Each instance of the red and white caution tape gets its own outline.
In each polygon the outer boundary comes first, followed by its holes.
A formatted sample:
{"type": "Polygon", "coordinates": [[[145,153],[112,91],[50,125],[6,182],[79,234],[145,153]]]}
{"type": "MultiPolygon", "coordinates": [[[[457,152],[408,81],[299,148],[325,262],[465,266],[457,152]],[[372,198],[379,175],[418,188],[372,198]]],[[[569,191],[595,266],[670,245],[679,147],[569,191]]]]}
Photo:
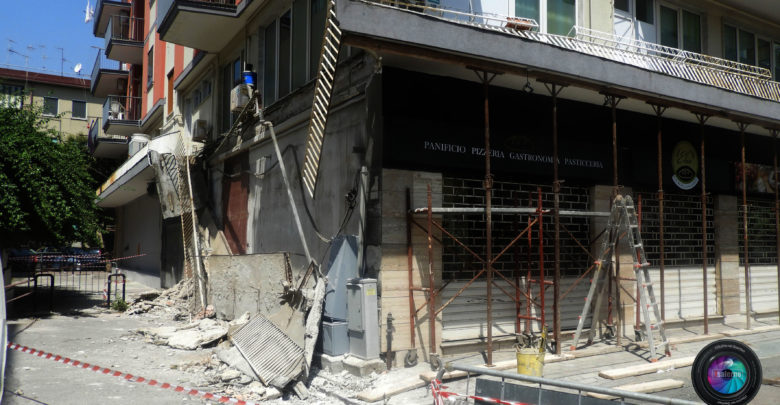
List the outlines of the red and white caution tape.
{"type": "Polygon", "coordinates": [[[465,395],[444,391],[442,390],[448,388],[442,385],[441,381],[434,379],[431,382],[431,390],[434,401],[434,405],[446,405],[445,400],[456,397],[461,397],[501,405],[532,405],[530,404],[521,402],[507,401],[494,398],[471,395],[465,395]]]}
{"type": "Polygon", "coordinates": [[[219,395],[181,386],[158,382],[157,380],[136,376],[107,368],[56,355],[10,342],[6,346],[10,349],[48,359],[65,364],[68,364],[78,368],[90,370],[94,372],[121,378],[130,382],[142,383],[164,389],[187,394],[192,396],[215,401],[219,403],[226,403],[240,405],[260,405],[256,403],[219,395]]]}

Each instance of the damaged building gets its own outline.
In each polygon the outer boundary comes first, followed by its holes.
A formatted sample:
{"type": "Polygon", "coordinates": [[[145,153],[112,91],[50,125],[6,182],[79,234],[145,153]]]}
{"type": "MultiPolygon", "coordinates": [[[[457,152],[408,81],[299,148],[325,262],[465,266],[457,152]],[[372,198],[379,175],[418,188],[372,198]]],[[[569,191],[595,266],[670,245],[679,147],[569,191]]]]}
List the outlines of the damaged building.
{"type": "MultiPolygon", "coordinates": [[[[201,299],[225,318],[275,310],[264,298],[302,277],[313,260],[329,279],[328,297],[338,297],[348,310],[330,312],[328,298],[321,334],[329,339],[322,351],[335,355],[349,352],[376,359],[377,349],[353,346],[352,340],[368,339],[393,366],[462,353],[499,351],[548,325],[554,353],[567,350],[581,313],[613,198],[618,194],[633,196],[662,317],[667,328],[742,316],[748,320],[778,315],[776,136],[780,127],[780,13],[770,6],[747,1],[559,0],[475,1],[271,0],[207,1],[159,0],[152,3],[99,1],[94,34],[109,38],[106,57],[122,61],[112,70],[96,64],[92,83],[115,77],[106,87],[106,134],[128,136],[130,157],[99,191],[99,205],[116,209],[115,257],[130,257],[122,267],[163,288],[191,276],[202,282],[201,299]],[[353,328],[350,288],[376,297],[377,315],[353,328]],[[128,40],[117,23],[141,17],[144,35],[128,40]],[[108,51],[130,43],[134,49],[114,57],[108,51]],[[376,287],[350,281],[375,279],[376,287]]],[[[635,312],[637,291],[630,251],[619,250],[602,320],[617,338],[636,339],[642,321],[635,312]]]]}

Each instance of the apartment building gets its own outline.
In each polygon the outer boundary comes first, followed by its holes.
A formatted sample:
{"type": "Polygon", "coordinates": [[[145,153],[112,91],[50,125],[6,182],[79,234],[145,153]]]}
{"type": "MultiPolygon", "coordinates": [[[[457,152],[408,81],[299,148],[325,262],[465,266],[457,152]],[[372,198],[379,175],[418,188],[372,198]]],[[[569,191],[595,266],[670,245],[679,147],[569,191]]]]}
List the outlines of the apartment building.
{"type": "Polygon", "coordinates": [[[163,157],[171,155],[181,143],[181,134],[176,130],[179,117],[173,95],[173,83],[193,56],[194,50],[161,41],[158,32],[157,8],[159,1],[122,1],[108,0],[96,2],[93,31],[95,36],[105,38],[105,46],[98,50],[92,72],[91,94],[102,99],[102,128],[106,134],[125,141],[114,145],[123,155],[125,161],[98,190],[98,206],[114,210],[116,220],[115,231],[114,256],[121,259],[122,267],[128,271],[129,277],[153,286],[171,286],[180,279],[182,270],[181,223],[179,218],[164,210],[157,187],[159,175],[155,171],[163,157]]]}
{"type": "MultiPolygon", "coordinates": [[[[233,255],[285,251],[324,262],[336,234],[359,235],[360,276],[378,279],[381,348],[387,348],[387,319],[393,315],[392,351],[449,354],[511,344],[517,335],[549,325],[557,351],[564,347],[582,309],[589,271],[610,204],[614,193],[631,194],[642,208],[642,229],[653,278],[662,282],[662,309],[668,326],[738,316],[767,317],[777,312],[777,263],[775,137],[780,126],[780,12],[767,4],[742,0],[657,1],[653,0],[517,0],[513,2],[444,0],[425,2],[357,0],[232,1],[158,0],[143,5],[144,35],[137,47],[141,63],[117,65],[128,84],[123,97],[138,97],[141,114],[134,116],[131,132],[163,140],[169,132],[202,143],[207,192],[202,212],[225,237],[233,255]],[[256,72],[264,120],[243,117],[230,98],[247,69],[256,72]],[[306,243],[302,245],[280,167],[285,167],[306,243]],[[490,195],[491,221],[486,221],[486,195],[490,195]],[[278,154],[268,125],[270,121],[278,142],[278,154]],[[542,301],[538,285],[547,285],[542,301]],[[541,272],[546,280],[532,282],[541,272]]],[[[134,187],[107,184],[107,194],[135,196],[118,227],[142,226],[158,208],[146,185],[155,181],[151,167],[134,187]]],[[[621,323],[615,333],[633,338],[635,282],[621,280],[608,324],[621,323]]],[[[146,252],[140,240],[169,240],[165,225],[143,226],[144,236],[123,245],[120,255],[146,252]]],[[[620,277],[631,277],[631,254],[622,252],[620,277]]],[[[141,2],[121,3],[131,17],[141,2]]],[[[126,125],[126,114],[106,124],[126,125]]]]}
{"type": "MultiPolygon", "coordinates": [[[[22,107],[26,105],[33,105],[42,109],[43,115],[49,119],[48,126],[63,138],[78,136],[87,136],[93,122],[98,122],[101,116],[100,111],[102,101],[90,94],[90,80],[76,77],[70,77],[38,72],[4,68],[0,68],[0,96],[4,97],[4,102],[13,104],[22,107]]],[[[96,131],[95,136],[103,133],[96,131]]]]}

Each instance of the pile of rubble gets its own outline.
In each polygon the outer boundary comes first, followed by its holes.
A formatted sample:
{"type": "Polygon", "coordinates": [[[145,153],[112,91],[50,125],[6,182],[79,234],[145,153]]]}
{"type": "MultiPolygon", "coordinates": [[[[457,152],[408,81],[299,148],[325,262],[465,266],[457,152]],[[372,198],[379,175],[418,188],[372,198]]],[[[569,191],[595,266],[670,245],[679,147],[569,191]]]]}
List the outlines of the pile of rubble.
{"type": "Polygon", "coordinates": [[[356,377],[346,373],[334,374],[311,367],[313,350],[317,335],[325,281],[317,280],[305,287],[305,278],[296,289],[290,289],[292,300],[277,314],[251,316],[248,312],[230,322],[216,319],[214,308],[210,306],[194,315],[189,311],[192,292],[191,284],[184,281],[165,291],[143,293],[130,302],[125,315],[153,318],[157,326],[135,330],[148,344],[163,345],[175,349],[202,352],[198,360],[175,366],[180,370],[191,374],[200,386],[207,387],[214,393],[250,401],[278,399],[303,403],[331,403],[335,401],[348,402],[360,392],[372,386],[376,376],[356,377]],[[277,356],[280,350],[279,332],[297,350],[290,356],[277,356]],[[257,343],[263,339],[275,342],[267,345],[266,353],[258,355],[257,343]],[[291,358],[298,362],[291,370],[281,371],[276,369],[289,364],[291,358]],[[272,331],[271,337],[260,335],[272,331]]]}

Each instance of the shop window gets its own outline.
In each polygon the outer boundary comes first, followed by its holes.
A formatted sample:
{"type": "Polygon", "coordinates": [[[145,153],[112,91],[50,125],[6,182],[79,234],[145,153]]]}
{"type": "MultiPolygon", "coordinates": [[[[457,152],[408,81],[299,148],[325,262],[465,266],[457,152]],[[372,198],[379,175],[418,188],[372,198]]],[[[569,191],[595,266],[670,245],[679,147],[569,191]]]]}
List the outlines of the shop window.
{"type": "Polygon", "coordinates": [[[318,65],[320,61],[320,55],[324,34],[326,18],[326,0],[310,0],[310,39],[309,78],[313,79],[316,75],[318,70],[318,65]]]}

